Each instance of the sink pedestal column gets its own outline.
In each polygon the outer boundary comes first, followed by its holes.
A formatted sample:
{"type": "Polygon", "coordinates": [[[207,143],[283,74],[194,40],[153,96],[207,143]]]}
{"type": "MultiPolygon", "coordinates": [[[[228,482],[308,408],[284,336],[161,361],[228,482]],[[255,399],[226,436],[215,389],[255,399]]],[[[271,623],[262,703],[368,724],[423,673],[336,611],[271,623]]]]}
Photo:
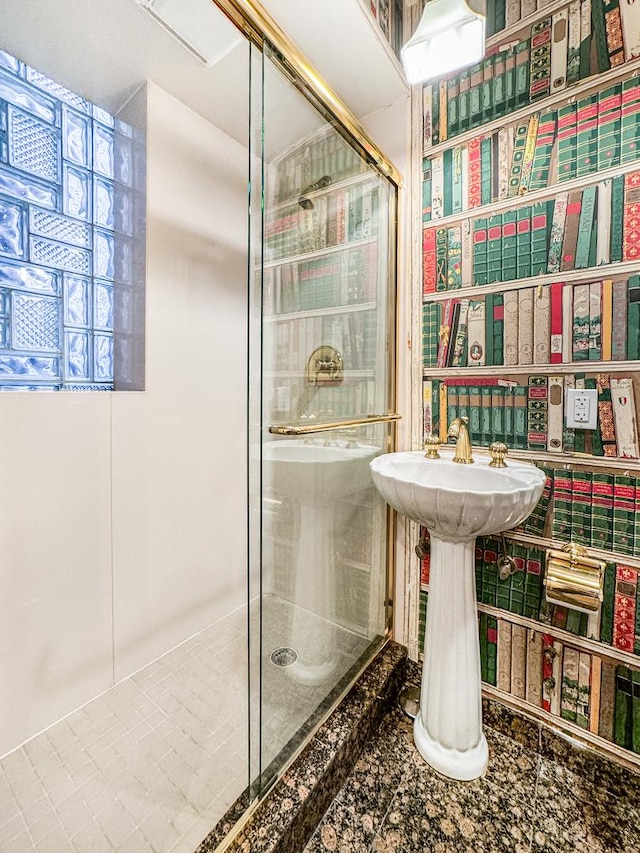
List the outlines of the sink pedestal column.
{"type": "Polygon", "coordinates": [[[460,543],[443,540],[430,532],[431,546],[430,571],[420,709],[414,721],[414,739],[419,752],[435,770],[453,779],[468,781],[482,775],[488,764],[488,749],[482,726],[480,656],[475,581],[475,540],[460,543]]]}

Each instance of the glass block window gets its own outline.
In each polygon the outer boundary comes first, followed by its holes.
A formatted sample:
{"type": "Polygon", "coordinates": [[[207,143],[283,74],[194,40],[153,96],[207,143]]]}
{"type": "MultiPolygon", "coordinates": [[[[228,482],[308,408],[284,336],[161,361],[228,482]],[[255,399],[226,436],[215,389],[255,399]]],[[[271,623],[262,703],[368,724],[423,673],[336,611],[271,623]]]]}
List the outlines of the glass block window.
{"type": "Polygon", "coordinates": [[[114,316],[118,315],[118,303],[125,305],[136,295],[118,290],[133,290],[134,214],[136,207],[134,181],[135,133],[131,127],[12,56],[0,50],[0,389],[107,390],[114,389],[114,316]]]}

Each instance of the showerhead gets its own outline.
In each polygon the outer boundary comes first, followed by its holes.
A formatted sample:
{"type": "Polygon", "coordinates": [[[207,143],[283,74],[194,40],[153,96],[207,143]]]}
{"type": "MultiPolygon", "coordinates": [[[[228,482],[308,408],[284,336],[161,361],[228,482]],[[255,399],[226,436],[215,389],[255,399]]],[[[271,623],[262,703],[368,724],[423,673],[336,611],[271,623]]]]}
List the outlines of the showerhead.
{"type": "Polygon", "coordinates": [[[305,210],[310,210],[314,208],[312,200],[306,197],[307,193],[316,191],[328,187],[332,182],[331,176],[327,175],[323,175],[322,177],[302,190],[297,203],[305,210]]]}

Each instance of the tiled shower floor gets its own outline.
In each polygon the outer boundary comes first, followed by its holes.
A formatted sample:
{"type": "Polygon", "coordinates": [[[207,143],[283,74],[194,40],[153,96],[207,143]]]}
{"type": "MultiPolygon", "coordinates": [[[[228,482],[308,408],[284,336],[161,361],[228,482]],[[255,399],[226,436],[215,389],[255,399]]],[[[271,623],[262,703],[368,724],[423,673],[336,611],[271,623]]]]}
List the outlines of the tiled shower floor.
{"type": "MultiPolygon", "coordinates": [[[[246,609],[242,608],[211,626],[75,712],[0,760],[0,850],[4,853],[192,853],[248,783],[247,656],[246,609]]],[[[293,669],[280,669],[267,662],[270,651],[291,641],[292,606],[276,598],[266,599],[263,617],[262,752],[264,769],[311,716],[328,691],[326,686],[299,685],[291,676],[293,669]]],[[[331,684],[344,673],[369,644],[362,637],[331,627],[339,652],[331,684]]],[[[305,635],[312,646],[320,621],[308,614],[305,635]]]]}

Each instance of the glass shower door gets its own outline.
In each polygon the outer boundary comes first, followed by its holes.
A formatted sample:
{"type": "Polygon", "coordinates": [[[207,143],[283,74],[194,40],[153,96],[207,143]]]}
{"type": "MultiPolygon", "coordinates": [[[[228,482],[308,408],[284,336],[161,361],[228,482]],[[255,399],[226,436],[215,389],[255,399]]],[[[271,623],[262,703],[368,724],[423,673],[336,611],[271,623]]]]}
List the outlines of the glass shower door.
{"type": "Polygon", "coordinates": [[[391,447],[393,435],[393,345],[396,187],[376,170],[331,119],[295,88],[276,56],[267,53],[253,65],[252,98],[252,291],[250,405],[252,504],[250,555],[252,630],[252,776],[268,784],[384,640],[387,624],[387,511],[372,484],[368,462],[391,447]]]}

